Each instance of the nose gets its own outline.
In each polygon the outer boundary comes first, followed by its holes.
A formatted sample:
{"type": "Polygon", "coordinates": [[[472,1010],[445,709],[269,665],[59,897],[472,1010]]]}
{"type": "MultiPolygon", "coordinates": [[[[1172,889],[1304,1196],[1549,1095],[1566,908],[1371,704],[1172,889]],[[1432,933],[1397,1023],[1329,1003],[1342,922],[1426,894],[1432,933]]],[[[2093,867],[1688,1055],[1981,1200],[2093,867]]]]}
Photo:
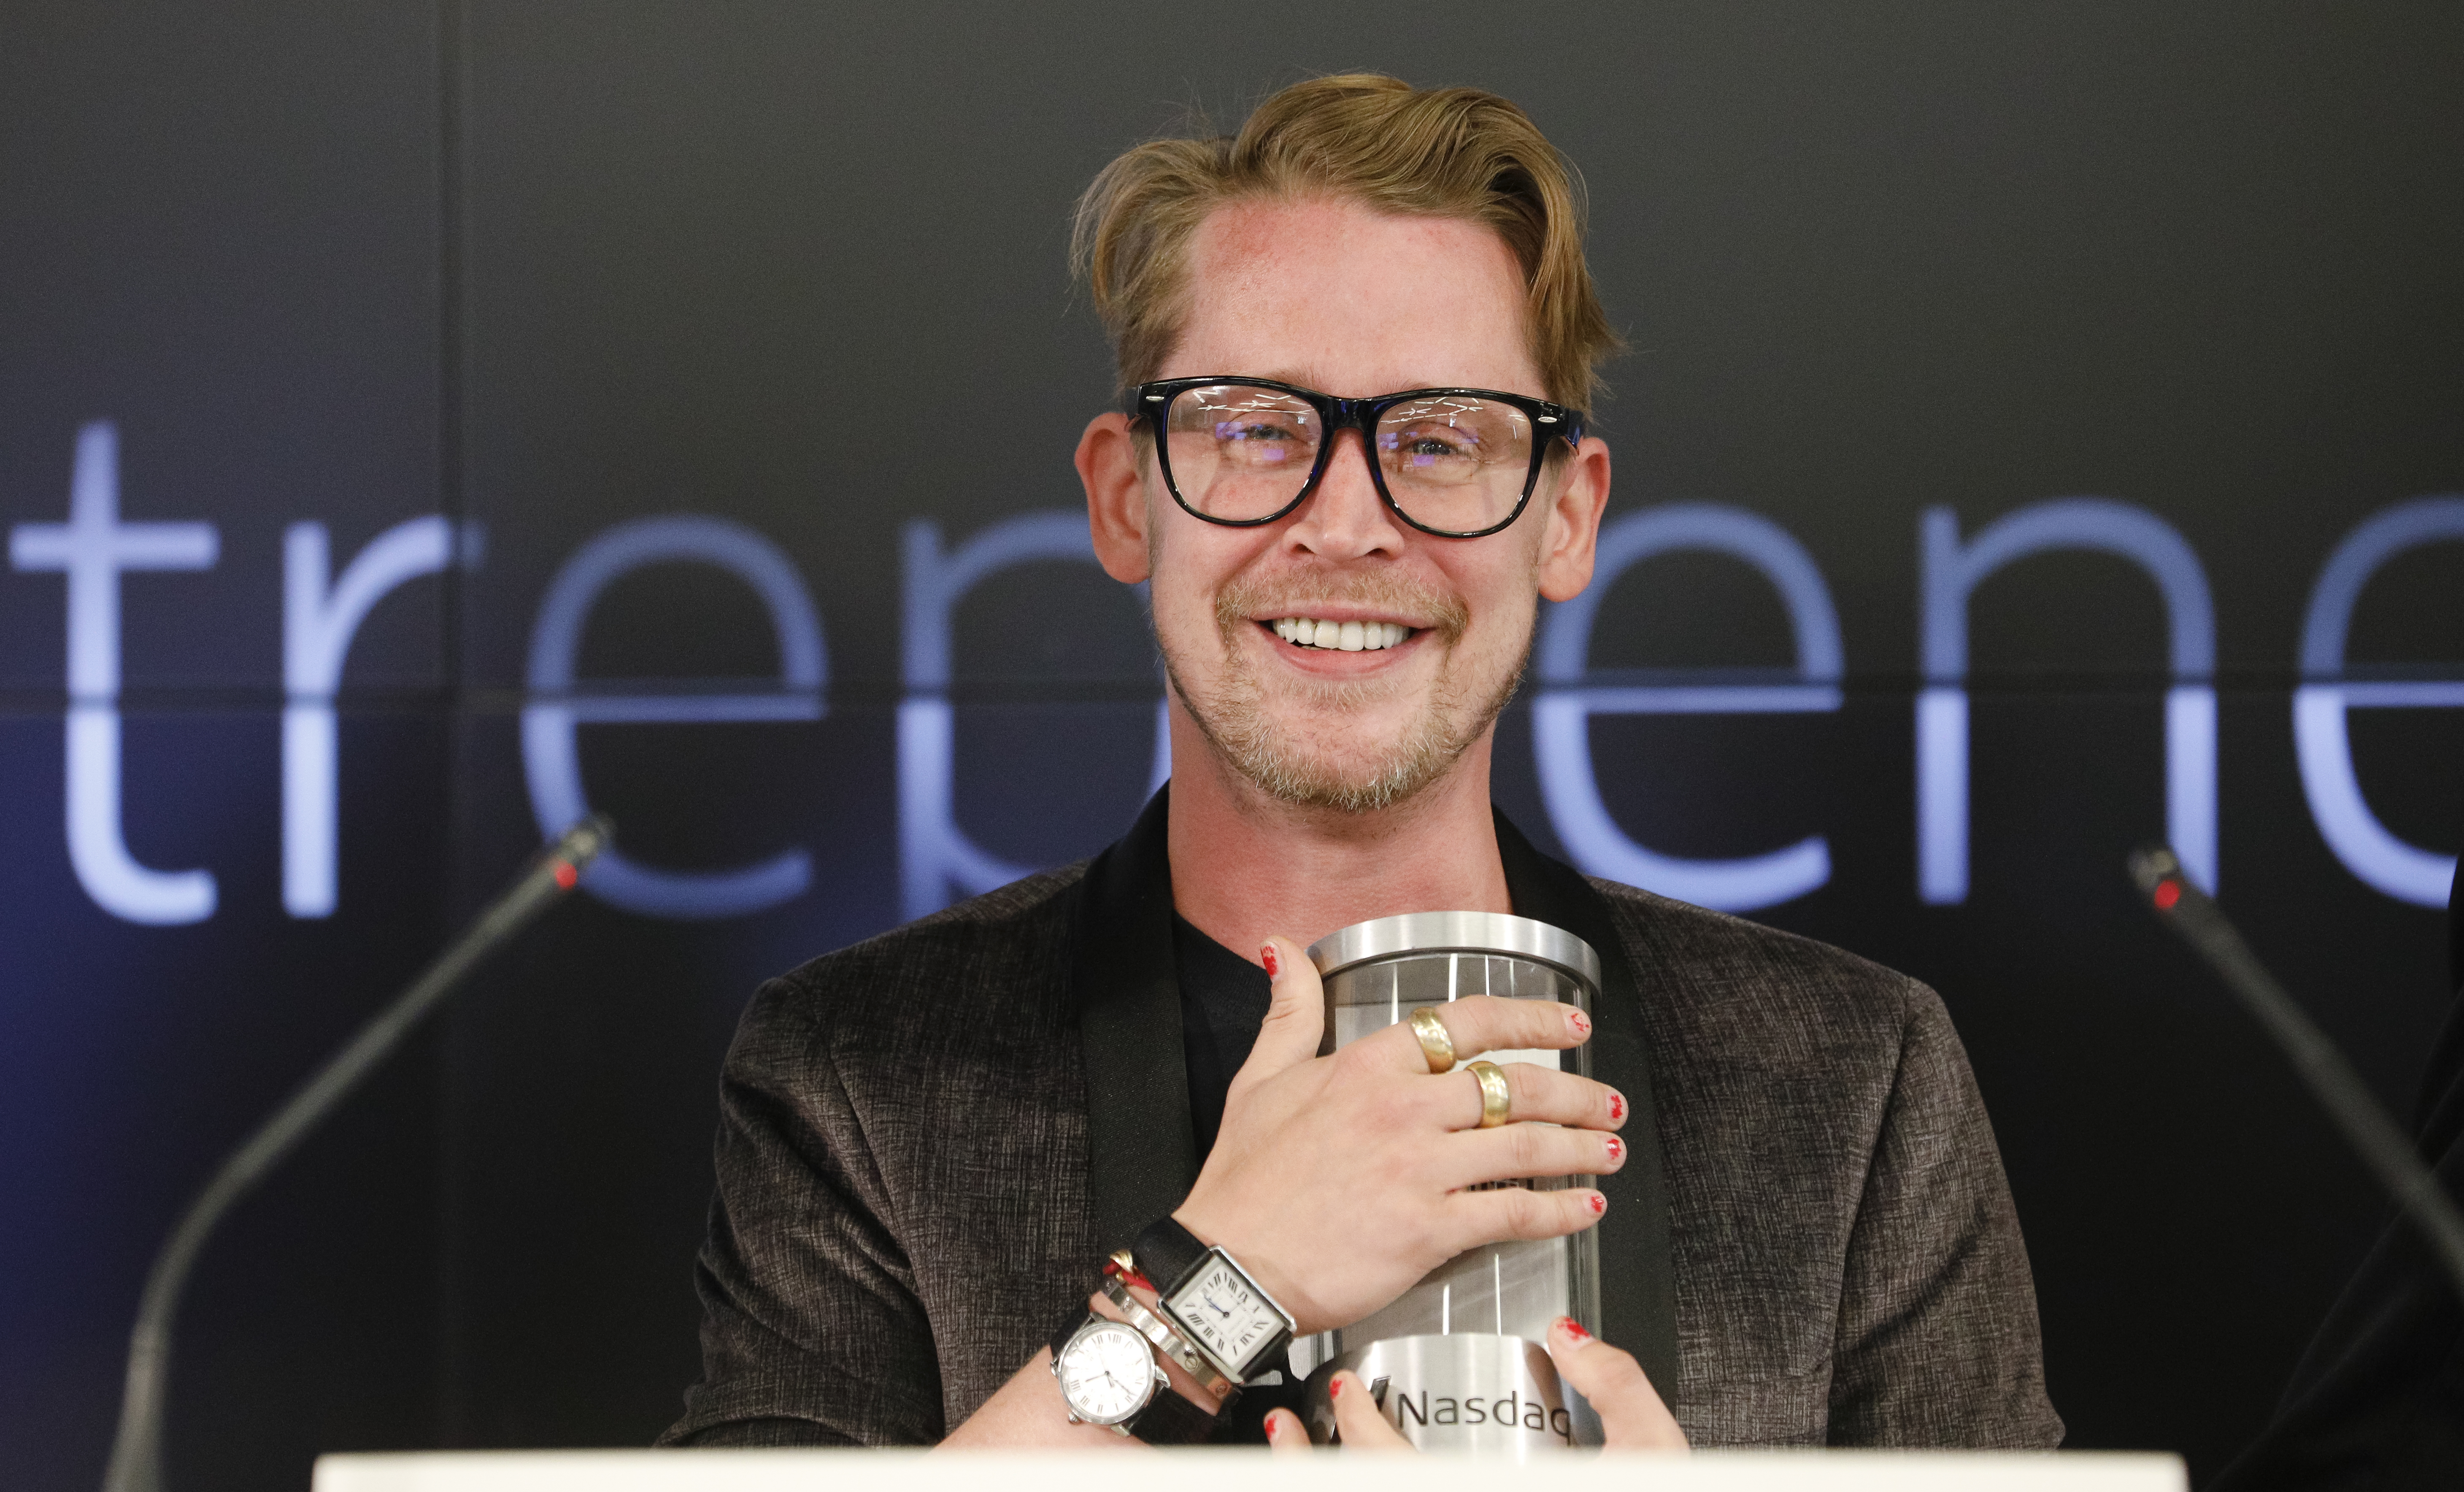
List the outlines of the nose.
{"type": "Polygon", "coordinates": [[[1371,467],[1375,455],[1363,432],[1355,428],[1335,431],[1333,449],[1321,483],[1298,511],[1288,539],[1304,550],[1330,560],[1353,560],[1379,553],[1397,554],[1404,541],[1403,531],[1377,493],[1371,467]]]}

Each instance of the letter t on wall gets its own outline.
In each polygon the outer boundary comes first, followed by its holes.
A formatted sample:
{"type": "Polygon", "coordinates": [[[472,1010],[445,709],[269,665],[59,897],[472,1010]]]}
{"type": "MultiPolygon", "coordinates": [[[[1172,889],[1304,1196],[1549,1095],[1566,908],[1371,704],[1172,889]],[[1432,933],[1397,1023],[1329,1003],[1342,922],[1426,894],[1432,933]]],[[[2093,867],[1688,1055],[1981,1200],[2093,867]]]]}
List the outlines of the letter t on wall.
{"type": "Polygon", "coordinates": [[[99,907],[125,921],[172,926],[209,918],[216,905],[216,883],[209,870],[160,871],[139,864],[126,847],[121,822],[120,575],[122,571],[189,571],[212,568],[218,558],[218,530],[207,522],[120,522],[117,429],[110,422],[92,422],[79,430],[67,524],[15,524],[11,535],[11,563],[19,571],[61,571],[67,579],[66,833],[71,861],[81,887],[99,907]]]}

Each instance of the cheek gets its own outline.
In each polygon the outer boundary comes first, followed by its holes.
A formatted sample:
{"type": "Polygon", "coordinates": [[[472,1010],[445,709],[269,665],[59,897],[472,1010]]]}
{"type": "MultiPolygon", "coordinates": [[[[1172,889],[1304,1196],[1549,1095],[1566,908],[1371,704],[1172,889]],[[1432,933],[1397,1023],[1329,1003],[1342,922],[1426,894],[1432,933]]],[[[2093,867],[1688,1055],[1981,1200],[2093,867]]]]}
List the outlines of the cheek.
{"type": "Polygon", "coordinates": [[[1492,556],[1498,562],[1492,565],[1463,566],[1452,571],[1447,579],[1470,609],[1473,636],[1484,650],[1518,647],[1529,635],[1536,613],[1538,575],[1536,547],[1517,532],[1517,544],[1492,556]]]}

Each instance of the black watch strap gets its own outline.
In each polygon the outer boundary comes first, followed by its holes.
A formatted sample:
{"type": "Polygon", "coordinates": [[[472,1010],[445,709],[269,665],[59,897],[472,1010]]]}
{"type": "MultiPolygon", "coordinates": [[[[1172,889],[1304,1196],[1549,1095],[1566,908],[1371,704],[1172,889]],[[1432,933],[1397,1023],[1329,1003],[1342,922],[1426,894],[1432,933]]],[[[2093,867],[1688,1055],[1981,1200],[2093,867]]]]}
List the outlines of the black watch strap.
{"type": "MultiPolygon", "coordinates": [[[[1148,1404],[1121,1427],[1149,1445],[1166,1446],[1192,1445],[1205,1442],[1218,1427],[1218,1416],[1187,1399],[1168,1382],[1160,1385],[1148,1404]]],[[[1069,1340],[1089,1322],[1108,1319],[1082,1307],[1068,1314],[1048,1346],[1056,1364],[1069,1340]]]]}
{"type": "Polygon", "coordinates": [[[1169,1296],[1204,1259],[1209,1247],[1169,1215],[1148,1225],[1138,1236],[1131,1251],[1141,1270],[1160,1294],[1169,1296]]]}
{"type": "Polygon", "coordinates": [[[1205,1442],[1216,1429],[1218,1416],[1199,1407],[1167,1383],[1159,1389],[1147,1407],[1128,1423],[1133,1436],[1149,1444],[1160,1446],[1192,1445],[1205,1442]]]}

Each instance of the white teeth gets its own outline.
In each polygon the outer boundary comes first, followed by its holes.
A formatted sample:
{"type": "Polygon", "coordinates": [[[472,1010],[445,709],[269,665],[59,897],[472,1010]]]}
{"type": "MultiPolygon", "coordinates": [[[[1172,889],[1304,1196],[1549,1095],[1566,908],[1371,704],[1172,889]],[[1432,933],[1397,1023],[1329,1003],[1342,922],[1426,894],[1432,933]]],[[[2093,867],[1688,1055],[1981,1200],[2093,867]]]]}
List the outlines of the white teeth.
{"type": "Polygon", "coordinates": [[[1348,651],[1383,649],[1400,645],[1411,636],[1412,629],[1400,624],[1381,622],[1336,622],[1293,617],[1277,619],[1271,625],[1278,637],[1299,646],[1348,651]]]}

